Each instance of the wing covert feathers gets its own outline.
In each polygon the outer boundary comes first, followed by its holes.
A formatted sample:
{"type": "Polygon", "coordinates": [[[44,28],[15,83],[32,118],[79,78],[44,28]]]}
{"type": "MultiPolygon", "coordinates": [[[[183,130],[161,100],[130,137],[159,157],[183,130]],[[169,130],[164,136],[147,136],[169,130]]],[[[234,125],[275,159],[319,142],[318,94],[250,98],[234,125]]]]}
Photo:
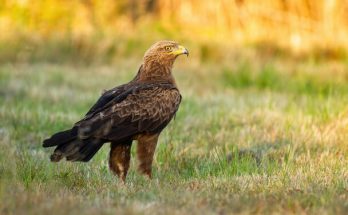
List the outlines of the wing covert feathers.
{"type": "Polygon", "coordinates": [[[122,139],[139,133],[146,132],[154,133],[162,130],[169,122],[175,114],[178,109],[181,100],[181,96],[179,92],[176,88],[164,88],[160,86],[154,86],[146,88],[144,87],[130,90],[126,94],[118,96],[99,112],[92,114],[94,115],[76,124],[79,128],[78,135],[83,139],[91,136],[109,140],[122,139]]]}

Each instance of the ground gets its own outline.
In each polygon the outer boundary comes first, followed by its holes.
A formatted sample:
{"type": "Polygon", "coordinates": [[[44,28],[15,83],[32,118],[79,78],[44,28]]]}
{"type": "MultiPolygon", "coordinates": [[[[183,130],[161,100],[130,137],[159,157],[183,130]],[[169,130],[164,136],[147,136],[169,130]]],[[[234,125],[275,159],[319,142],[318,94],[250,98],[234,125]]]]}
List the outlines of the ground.
{"type": "MultiPolygon", "coordinates": [[[[204,63],[194,58],[180,58],[175,66],[174,73],[183,96],[182,104],[175,119],[160,137],[153,168],[153,180],[148,180],[136,172],[137,161],[133,159],[127,182],[124,186],[108,169],[107,163],[109,146],[105,146],[89,163],[49,162],[50,149],[41,148],[42,140],[57,131],[67,128],[80,119],[100,95],[102,91],[130,80],[137,70],[141,58],[120,60],[110,65],[93,65],[45,63],[4,63],[0,67],[0,214],[116,214],[247,214],[251,213],[304,214],[344,214],[348,209],[348,86],[348,63],[341,61],[322,61],[308,58],[304,60],[290,57],[285,59],[272,58],[256,61],[252,58],[234,59],[227,63],[213,62],[204,63]]],[[[133,146],[132,155],[136,152],[133,146]]]]}

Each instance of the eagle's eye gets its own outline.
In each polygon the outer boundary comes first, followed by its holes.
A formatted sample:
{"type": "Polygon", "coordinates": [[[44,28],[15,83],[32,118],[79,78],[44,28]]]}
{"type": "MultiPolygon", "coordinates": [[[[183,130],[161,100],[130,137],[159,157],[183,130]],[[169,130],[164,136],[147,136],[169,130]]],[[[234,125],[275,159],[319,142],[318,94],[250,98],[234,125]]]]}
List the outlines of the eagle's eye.
{"type": "Polygon", "coordinates": [[[167,51],[171,51],[172,49],[172,47],[170,46],[166,46],[165,49],[167,51]]]}

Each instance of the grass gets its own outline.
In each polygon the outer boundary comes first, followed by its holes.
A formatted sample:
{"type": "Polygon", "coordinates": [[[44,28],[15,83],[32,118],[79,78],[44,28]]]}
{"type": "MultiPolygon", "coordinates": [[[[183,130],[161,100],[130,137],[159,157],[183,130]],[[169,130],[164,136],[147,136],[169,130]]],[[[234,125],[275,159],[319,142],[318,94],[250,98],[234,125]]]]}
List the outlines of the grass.
{"type": "MultiPolygon", "coordinates": [[[[153,168],[154,176],[152,181],[148,181],[135,171],[137,162],[134,158],[126,185],[122,185],[109,171],[107,166],[108,146],[106,146],[87,164],[62,162],[55,164],[49,162],[50,149],[42,149],[41,144],[42,140],[56,131],[68,127],[86,112],[103,90],[125,82],[133,76],[141,59],[123,59],[112,66],[95,65],[90,66],[35,63],[1,64],[0,72],[0,214],[116,214],[248,214],[252,213],[275,214],[344,214],[348,209],[348,141],[347,77],[348,65],[345,61],[318,62],[271,58],[260,60],[246,57],[242,60],[234,59],[232,63],[200,63],[196,58],[178,59],[174,73],[184,98],[176,118],[161,135],[153,168]]],[[[133,146],[132,155],[136,154],[133,146]]]]}

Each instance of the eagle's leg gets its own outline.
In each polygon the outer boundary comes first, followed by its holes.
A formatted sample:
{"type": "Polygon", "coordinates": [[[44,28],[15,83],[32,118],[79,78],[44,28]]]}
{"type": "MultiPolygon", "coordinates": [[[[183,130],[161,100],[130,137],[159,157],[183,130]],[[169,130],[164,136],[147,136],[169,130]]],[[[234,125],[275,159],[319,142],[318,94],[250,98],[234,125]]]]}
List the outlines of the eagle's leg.
{"type": "Polygon", "coordinates": [[[157,143],[159,135],[160,134],[156,134],[152,135],[141,135],[137,138],[138,142],[137,151],[137,155],[139,162],[139,166],[138,168],[141,173],[147,175],[151,180],[152,174],[152,164],[153,158],[157,143]]]}
{"type": "Polygon", "coordinates": [[[120,143],[118,142],[113,142],[111,143],[111,147],[109,161],[109,166],[113,173],[117,175],[123,182],[125,182],[130,162],[130,154],[132,142],[132,140],[129,141],[120,143]]]}

